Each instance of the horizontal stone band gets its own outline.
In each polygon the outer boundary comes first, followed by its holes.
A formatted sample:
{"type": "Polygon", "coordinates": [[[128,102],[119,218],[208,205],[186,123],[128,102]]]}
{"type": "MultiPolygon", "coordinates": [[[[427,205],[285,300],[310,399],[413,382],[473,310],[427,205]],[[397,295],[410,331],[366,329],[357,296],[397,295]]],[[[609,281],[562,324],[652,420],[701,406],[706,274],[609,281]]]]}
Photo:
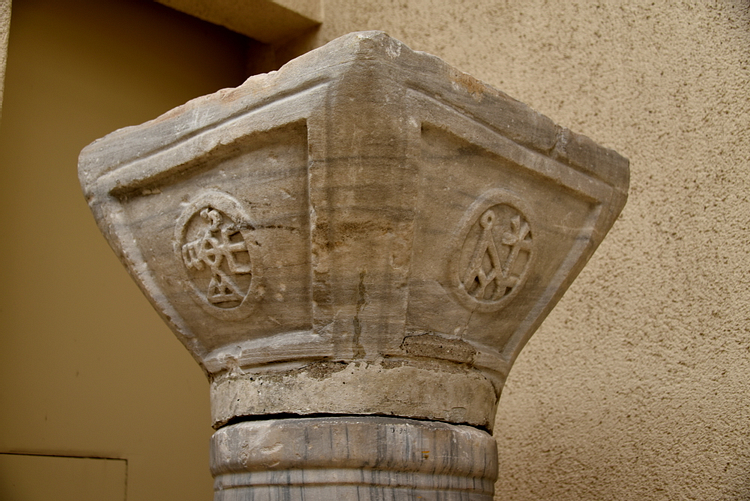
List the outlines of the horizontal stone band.
{"type": "Polygon", "coordinates": [[[497,477],[497,450],[495,441],[487,432],[468,426],[400,418],[365,416],[342,416],[241,422],[220,428],[211,439],[211,469],[215,479],[215,501],[279,500],[322,501],[350,499],[373,501],[391,499],[437,499],[453,501],[491,501],[494,483],[497,477]]]}
{"type": "Polygon", "coordinates": [[[301,369],[273,374],[257,374],[248,373],[218,377],[211,382],[211,401],[214,426],[218,428],[236,417],[284,414],[368,415],[373,414],[399,416],[469,425],[491,430],[494,423],[497,391],[491,380],[480,370],[445,361],[412,362],[386,364],[355,362],[347,364],[311,364],[301,369]]]}
{"type": "Polygon", "coordinates": [[[450,475],[404,472],[389,470],[352,468],[324,469],[298,469],[276,470],[220,475],[216,477],[214,485],[216,491],[251,487],[255,489],[265,487],[269,488],[284,486],[289,488],[300,487],[308,488],[315,485],[325,486],[378,487],[393,489],[413,489],[444,492],[449,491],[469,491],[479,494],[492,495],[494,482],[488,479],[450,475]]]}

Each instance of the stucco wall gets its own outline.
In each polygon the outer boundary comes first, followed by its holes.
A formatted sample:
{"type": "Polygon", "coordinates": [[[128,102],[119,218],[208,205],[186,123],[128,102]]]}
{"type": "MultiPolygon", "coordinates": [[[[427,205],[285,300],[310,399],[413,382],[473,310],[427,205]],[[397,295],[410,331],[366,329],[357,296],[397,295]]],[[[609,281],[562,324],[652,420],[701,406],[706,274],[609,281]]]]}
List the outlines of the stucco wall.
{"type": "Polygon", "coordinates": [[[512,371],[502,399],[496,430],[501,453],[497,500],[750,499],[750,257],[750,13],[747,1],[680,2],[557,2],[326,0],[323,26],[311,43],[316,45],[349,31],[381,28],[416,49],[430,52],[515,97],[555,120],[631,158],[631,197],[619,221],[571,289],[525,349],[512,371]]]}

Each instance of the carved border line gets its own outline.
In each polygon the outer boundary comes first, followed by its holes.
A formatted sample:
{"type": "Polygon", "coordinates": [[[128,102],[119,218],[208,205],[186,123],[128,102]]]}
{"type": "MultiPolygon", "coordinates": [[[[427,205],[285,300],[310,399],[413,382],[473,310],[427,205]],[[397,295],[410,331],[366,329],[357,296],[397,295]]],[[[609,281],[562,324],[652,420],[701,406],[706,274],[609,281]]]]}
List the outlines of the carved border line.
{"type": "MultiPolygon", "coordinates": [[[[266,132],[300,121],[307,122],[313,109],[325,103],[328,81],[319,79],[305,84],[271,102],[257,103],[254,107],[205,127],[201,131],[154,150],[148,155],[134,159],[107,173],[102,175],[93,182],[90,191],[108,193],[106,199],[102,201],[102,211],[107,214],[106,219],[119,228],[118,232],[110,232],[112,243],[118,247],[126,260],[132,263],[143,263],[139,266],[130,265],[130,272],[137,277],[137,283],[151,292],[145,295],[152,298],[157,310],[164,318],[179,333],[182,340],[201,359],[210,355],[207,348],[199,341],[177,311],[164,299],[164,295],[147,264],[128,227],[120,221],[122,200],[121,196],[130,194],[145,195],[139,192],[145,186],[158,186],[160,180],[164,180],[186,168],[199,156],[184,153],[198,148],[203,155],[221,144],[227,145],[249,135],[266,132]],[[222,142],[221,137],[226,128],[232,140],[222,142]],[[175,156],[169,156],[175,151],[180,153],[184,161],[175,160],[175,156]],[[291,109],[293,113],[279,113],[281,106],[291,109]],[[300,100],[300,106],[287,106],[293,100],[300,100]]],[[[319,358],[328,354],[331,350],[324,342],[315,353],[310,353],[310,358],[319,358]]],[[[209,365],[199,361],[207,370],[209,365]]],[[[308,126],[308,143],[310,139],[310,131],[308,126]]]]}
{"type": "Polygon", "coordinates": [[[436,127],[479,147],[524,169],[533,172],[549,181],[565,187],[592,204],[586,224],[555,274],[550,286],[531,309],[529,313],[510,336],[502,353],[486,345],[468,340],[479,352],[473,364],[477,367],[499,373],[506,377],[517,355],[528,340],[530,331],[541,322],[544,312],[551,310],[555,303],[554,293],[568,277],[577,275],[583,265],[575,266],[582,256],[587,253],[594,243],[593,239],[596,229],[601,223],[604,206],[612,205],[617,196],[617,189],[605,181],[512,140],[481,121],[449,103],[436,97],[417,87],[410,87],[407,91],[408,108],[417,112],[411,115],[420,122],[420,127],[426,124],[436,127]]]}
{"type": "Polygon", "coordinates": [[[95,183],[97,188],[101,187],[112,196],[117,196],[138,190],[147,185],[156,184],[158,179],[181,171],[187,165],[218,146],[230,144],[250,134],[266,132],[291,123],[309,119],[311,108],[322,102],[326,93],[327,81],[315,81],[311,84],[302,86],[270,102],[260,103],[249,109],[227,117],[164,146],[153,150],[147,154],[129,161],[99,176],[95,183]],[[280,113],[282,106],[292,112],[280,113]],[[289,104],[299,99],[300,105],[289,104]]]}

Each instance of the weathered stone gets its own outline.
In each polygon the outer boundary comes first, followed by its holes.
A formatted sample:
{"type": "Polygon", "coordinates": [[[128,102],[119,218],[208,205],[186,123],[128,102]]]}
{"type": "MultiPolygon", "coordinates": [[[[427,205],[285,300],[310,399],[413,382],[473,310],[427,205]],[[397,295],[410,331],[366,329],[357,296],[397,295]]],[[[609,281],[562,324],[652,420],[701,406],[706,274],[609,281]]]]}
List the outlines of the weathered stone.
{"type": "Polygon", "coordinates": [[[267,501],[281,499],[292,501],[328,501],[332,499],[363,501],[437,499],[448,501],[491,501],[497,473],[497,449],[495,441],[488,433],[471,427],[396,418],[370,417],[331,417],[324,418],[290,419],[244,422],[224,427],[214,434],[211,444],[211,470],[215,477],[216,501],[237,501],[242,500],[267,501]]]}
{"type": "Polygon", "coordinates": [[[628,160],[557,125],[535,111],[429,55],[413,51],[381,32],[350,34],[291,62],[278,71],[253,77],[240,87],[197,99],[146,124],[117,131],[87,147],[80,156],[80,180],[102,231],[142,290],[210,377],[214,426],[218,428],[243,419],[284,415],[382,415],[465,424],[491,431],[502,385],[517,355],[595,250],[627,200],[628,160]]]}

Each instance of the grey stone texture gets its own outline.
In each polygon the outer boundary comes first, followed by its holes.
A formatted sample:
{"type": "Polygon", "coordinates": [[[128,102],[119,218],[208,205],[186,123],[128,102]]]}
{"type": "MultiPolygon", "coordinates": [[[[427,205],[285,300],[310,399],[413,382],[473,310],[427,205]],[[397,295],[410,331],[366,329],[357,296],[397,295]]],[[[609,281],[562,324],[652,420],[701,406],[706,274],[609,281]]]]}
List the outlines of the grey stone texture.
{"type": "MultiPolygon", "coordinates": [[[[218,499],[256,499],[253,494],[222,494],[222,461],[232,463],[238,444],[222,437],[272,434],[276,422],[237,424],[241,420],[284,415],[379,415],[467,425],[491,432],[499,397],[507,374],[521,349],[588,260],[626,203],[629,175],[628,161],[428,54],[416,52],[379,31],[349,34],[288,63],[278,71],[249,78],[242,86],[196,99],[148,123],[115,132],[83,149],[79,165],[80,182],[102,232],[151,302],[204,369],[210,381],[213,425],[219,430],[213,443],[218,499]]],[[[379,453],[378,443],[351,439],[350,446],[379,453]]],[[[305,432],[301,424],[284,424],[291,434],[305,432]]],[[[438,499],[485,499],[460,495],[438,499]]],[[[359,499],[393,499],[381,494],[359,499]]],[[[324,426],[350,426],[333,420],[324,426]]]]}
{"type": "Polygon", "coordinates": [[[146,124],[117,131],[85,148],[80,157],[80,181],[102,231],[137,283],[210,377],[214,426],[219,427],[235,417],[281,414],[384,414],[492,428],[497,401],[508,371],[521,348],[589,258],[625,203],[628,180],[628,160],[555,124],[535,111],[429,55],[413,51],[381,32],[350,34],[292,61],[279,71],[250,78],[244,85],[191,101],[146,124]]]}
{"type": "Polygon", "coordinates": [[[211,471],[215,477],[216,501],[266,501],[284,499],[291,501],[368,500],[408,500],[429,499],[449,501],[491,501],[497,473],[497,444],[488,433],[472,427],[397,418],[373,417],[328,417],[319,418],[280,419],[237,423],[222,428],[214,434],[211,444],[211,471]]]}

